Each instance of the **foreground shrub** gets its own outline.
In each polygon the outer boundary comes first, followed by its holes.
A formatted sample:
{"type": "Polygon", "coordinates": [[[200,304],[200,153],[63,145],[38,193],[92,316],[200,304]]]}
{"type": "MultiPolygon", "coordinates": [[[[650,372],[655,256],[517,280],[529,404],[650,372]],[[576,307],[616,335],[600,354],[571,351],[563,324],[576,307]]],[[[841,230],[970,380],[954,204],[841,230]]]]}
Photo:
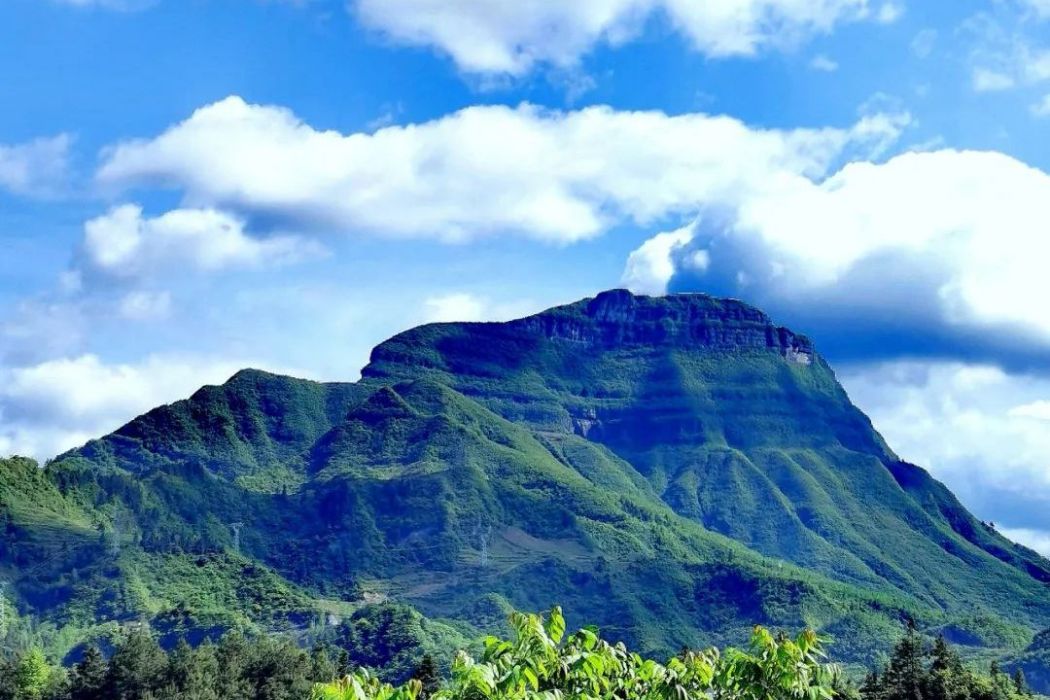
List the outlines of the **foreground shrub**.
{"type": "MultiPolygon", "coordinates": [[[[531,614],[512,615],[513,638],[505,641],[491,636],[484,641],[484,652],[478,661],[461,651],[453,663],[451,680],[432,695],[433,700],[585,700],[601,698],[628,700],[687,700],[709,696],[721,700],[828,700],[833,697],[834,669],[826,664],[818,637],[808,630],[793,640],[775,636],[756,626],[748,651],[731,649],[720,655],[719,650],[686,651],[662,664],[628,651],[622,643],[613,644],[601,639],[594,628],[585,628],[565,637],[565,620],[559,607],[545,617],[531,614]]],[[[381,682],[366,672],[357,672],[333,683],[315,685],[312,700],[423,700],[423,685],[415,680],[397,688],[381,682]]]]}

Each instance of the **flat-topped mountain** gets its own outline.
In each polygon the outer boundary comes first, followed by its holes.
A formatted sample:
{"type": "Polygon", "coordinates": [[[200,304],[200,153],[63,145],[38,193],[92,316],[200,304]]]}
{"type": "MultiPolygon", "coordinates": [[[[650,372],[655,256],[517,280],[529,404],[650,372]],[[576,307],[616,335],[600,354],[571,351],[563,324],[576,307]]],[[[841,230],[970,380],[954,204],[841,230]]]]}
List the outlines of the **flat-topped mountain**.
{"type": "Polygon", "coordinates": [[[509,323],[431,323],[402,333],[377,346],[359,382],[324,384],[248,370],[173,405],[160,407],[38,470],[7,462],[0,499],[6,524],[0,559],[22,615],[74,630],[62,639],[94,635],[102,624],[143,618],[174,632],[244,625],[298,629],[384,598],[410,603],[429,617],[482,628],[497,625],[507,607],[538,609],[554,604],[652,652],[737,639],[752,624],[816,627],[836,637],[836,655],[863,662],[891,642],[909,619],[926,629],[947,631],[992,654],[1024,643],[1050,623],[1050,563],[975,519],[946,488],[920,468],[900,461],[848,397],[813,344],[742,302],[695,295],[644,297],[617,290],[509,323]]]}
{"type": "Polygon", "coordinates": [[[583,301],[551,309],[533,316],[504,323],[436,324],[411,330],[397,336],[376,348],[373,360],[381,358],[403,344],[411,345],[427,328],[456,326],[484,333],[486,329],[495,336],[571,341],[613,350],[635,345],[722,349],[772,349],[793,357],[813,352],[809,340],[773,323],[764,313],[744,303],[731,299],[719,299],[701,294],[683,294],[661,297],[636,296],[625,290],[612,290],[583,301]]]}

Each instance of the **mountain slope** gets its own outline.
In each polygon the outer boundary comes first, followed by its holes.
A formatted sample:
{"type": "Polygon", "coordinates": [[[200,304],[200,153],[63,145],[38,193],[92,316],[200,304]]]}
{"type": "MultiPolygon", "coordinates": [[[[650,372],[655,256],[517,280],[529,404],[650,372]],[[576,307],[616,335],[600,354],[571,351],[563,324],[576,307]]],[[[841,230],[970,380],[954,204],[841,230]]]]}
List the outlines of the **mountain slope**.
{"type": "Polygon", "coordinates": [[[410,602],[428,615],[492,627],[508,606],[535,609],[555,603],[650,652],[735,638],[752,624],[812,625],[838,636],[836,652],[859,661],[888,644],[909,617],[930,628],[953,627],[992,648],[1002,639],[1026,639],[1050,622],[1050,563],[980,524],[927,472],[899,460],[849,399],[811,343],[740,302],[690,294],[651,299],[615,291],[503,324],[436,324],[409,330],[378,346],[357,384],[321,384],[248,370],[176,404],[156,409],[36,472],[17,466],[21,487],[0,489],[0,505],[9,521],[0,556],[14,583],[20,609],[61,627],[79,610],[78,624],[162,616],[164,606],[178,608],[184,627],[244,623],[292,628],[384,596],[410,602]],[[62,563],[32,580],[15,567],[40,542],[87,541],[78,554],[79,589],[62,563]],[[260,589],[246,596],[274,604],[264,612],[226,597],[234,567],[255,566],[260,589]],[[215,596],[194,595],[204,584],[183,565],[191,561],[208,570],[215,596]],[[163,565],[174,583],[141,572],[163,565]],[[104,593],[115,587],[137,595],[104,593]]]}
{"type": "Polygon", "coordinates": [[[1031,580],[1048,581],[1050,563],[981,526],[940,484],[919,468],[899,461],[839,386],[830,368],[805,338],[773,325],[765,315],[739,302],[688,294],[654,299],[617,291],[508,324],[446,324],[413,329],[379,346],[364,373],[367,382],[422,375],[432,377],[472,397],[507,418],[553,434],[575,433],[605,446],[644,475],[656,493],[678,513],[760,551],[856,584],[892,586],[940,607],[977,594],[993,605],[1006,584],[1018,596],[1039,598],[1045,592],[1031,580]]]}

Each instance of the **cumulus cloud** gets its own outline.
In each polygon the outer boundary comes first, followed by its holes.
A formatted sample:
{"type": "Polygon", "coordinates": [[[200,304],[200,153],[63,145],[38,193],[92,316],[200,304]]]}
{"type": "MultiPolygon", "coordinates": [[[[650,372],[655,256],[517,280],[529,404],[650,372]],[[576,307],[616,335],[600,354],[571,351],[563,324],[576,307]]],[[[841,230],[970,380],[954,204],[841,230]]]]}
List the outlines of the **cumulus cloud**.
{"type": "Polygon", "coordinates": [[[72,141],[70,135],[62,134],[54,137],[37,139],[23,144],[9,145],[0,144],[0,188],[18,194],[47,196],[58,193],[65,186],[68,170],[69,152],[72,141]]]}
{"type": "Polygon", "coordinates": [[[1050,438],[1045,410],[1050,404],[1050,379],[1039,375],[1010,374],[994,366],[948,362],[901,361],[849,367],[839,373],[854,402],[870,416],[876,426],[896,452],[909,461],[923,465],[948,484],[975,513],[1007,528],[1046,530],[1046,514],[1050,501],[1050,438]]]}
{"type": "Polygon", "coordinates": [[[1008,415],[1013,418],[1030,418],[1045,421],[1050,421],[1050,400],[1041,400],[1043,399],[1016,406],[1009,411],[1008,415]]]}
{"type": "Polygon", "coordinates": [[[1007,366],[1050,366],[1050,314],[1042,300],[1050,292],[1043,262],[1050,253],[1046,224],[1050,217],[1050,175],[999,153],[943,150],[901,154],[884,163],[851,162],[820,182],[802,178],[769,178],[765,187],[747,192],[735,205],[715,212],[685,245],[679,239],[669,253],[671,265],[650,266],[649,287],[686,291],[697,289],[746,298],[817,337],[828,354],[838,359],[924,355],[991,360],[1007,366]],[[688,264],[696,251],[704,251],[708,264],[700,270],[688,264]]]}
{"type": "Polygon", "coordinates": [[[687,0],[576,0],[572,2],[534,1],[496,4],[487,0],[462,0],[452,6],[440,0],[357,0],[353,6],[360,21],[398,42],[433,47],[446,54],[465,72],[522,75],[542,63],[561,68],[573,66],[598,43],[619,45],[637,36],[654,17],[664,20],[697,51],[712,57],[751,56],[765,49],[794,45],[812,35],[830,32],[837,24],[865,19],[891,23],[900,15],[901,5],[887,1],[876,8],[866,0],[722,0],[716,3],[687,0]]]}
{"type": "MultiPolygon", "coordinates": [[[[244,221],[234,216],[214,209],[178,209],[154,218],[144,217],[141,207],[134,205],[121,205],[86,223],[83,250],[84,263],[89,269],[124,278],[142,277],[162,269],[173,269],[185,266],[204,271],[212,271],[235,266],[256,266],[290,261],[318,252],[316,244],[294,236],[253,237],[246,234],[244,221]]],[[[142,296],[132,306],[144,307],[142,296]]]]}
{"type": "Polygon", "coordinates": [[[245,365],[225,360],[155,355],[134,363],[108,364],[92,353],[72,357],[50,360],[29,366],[0,368],[0,454],[20,454],[45,459],[113,430],[131,418],[158,405],[186,397],[204,383],[220,383],[245,365]]]}
{"type": "Polygon", "coordinates": [[[109,150],[96,176],[101,184],[116,188],[157,185],[181,189],[189,207],[219,207],[322,228],[361,231],[393,237],[430,237],[454,241],[507,232],[562,244],[596,236],[619,222],[649,223],[670,215],[692,212],[702,202],[732,200],[771,181],[822,176],[830,164],[852,153],[875,151],[896,139],[907,118],[874,114],[845,129],[759,130],[731,118],[694,114],[670,116],[660,112],[622,112],[599,106],[571,112],[549,111],[531,105],[471,107],[430,122],[350,134],[315,130],[284,108],[254,105],[235,97],[204,107],[155,138],[121,143],[109,150]]]}
{"type": "MultiPolygon", "coordinates": [[[[629,255],[621,281],[625,288],[639,294],[659,295],[665,292],[669,281],[676,271],[676,252],[692,242],[695,235],[695,224],[690,224],[674,231],[660,233],[646,241],[629,255]]],[[[706,251],[700,250],[695,252],[701,255],[701,271],[706,268],[707,261],[706,251]]]]}

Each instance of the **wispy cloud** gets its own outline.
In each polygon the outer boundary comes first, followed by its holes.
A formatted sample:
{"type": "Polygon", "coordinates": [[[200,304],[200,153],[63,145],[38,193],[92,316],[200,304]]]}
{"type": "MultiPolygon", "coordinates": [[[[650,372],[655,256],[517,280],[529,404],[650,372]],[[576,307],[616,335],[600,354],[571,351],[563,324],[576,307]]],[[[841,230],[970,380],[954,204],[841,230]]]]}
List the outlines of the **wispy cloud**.
{"type": "Polygon", "coordinates": [[[578,0],[574,2],[502,3],[498,8],[486,0],[462,0],[451,5],[424,0],[355,0],[350,7],[362,23],[406,44],[432,46],[451,57],[460,69],[474,73],[494,73],[521,76],[541,64],[561,68],[572,67],[597,44],[623,44],[641,33],[648,18],[662,13],[695,50],[711,57],[750,56],[767,49],[797,44],[810,36],[830,32],[840,23],[870,19],[884,23],[896,21],[903,9],[897,2],[885,2],[875,9],[865,0],[827,0],[809,3],[774,0],[722,0],[718,3],[682,2],[678,0],[578,0]]]}
{"type": "Polygon", "coordinates": [[[17,194],[35,196],[53,196],[63,191],[68,185],[70,148],[73,140],[68,134],[61,134],[53,137],[37,139],[26,143],[8,145],[0,144],[0,188],[17,194]]]}

